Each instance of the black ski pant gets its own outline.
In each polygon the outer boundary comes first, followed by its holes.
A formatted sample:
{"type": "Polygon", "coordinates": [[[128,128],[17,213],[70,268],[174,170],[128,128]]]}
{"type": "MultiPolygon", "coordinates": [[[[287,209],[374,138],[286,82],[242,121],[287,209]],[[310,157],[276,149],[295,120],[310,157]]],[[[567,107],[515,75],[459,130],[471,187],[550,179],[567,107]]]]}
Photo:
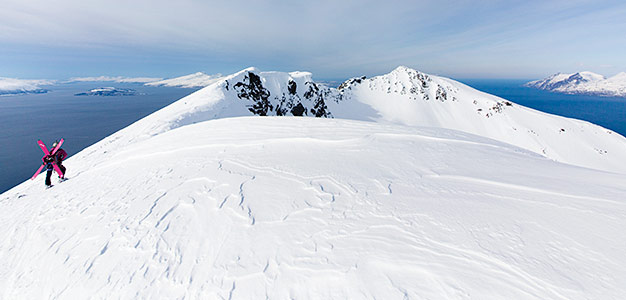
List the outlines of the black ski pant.
{"type": "MultiPolygon", "coordinates": [[[[45,184],[49,186],[50,184],[51,186],[51,176],[53,172],[53,169],[48,169],[47,172],[46,177],[45,184]]],[[[58,164],[59,169],[62,171],[62,175],[58,175],[63,178],[66,171],[66,169],[62,164],[58,164]]]]}

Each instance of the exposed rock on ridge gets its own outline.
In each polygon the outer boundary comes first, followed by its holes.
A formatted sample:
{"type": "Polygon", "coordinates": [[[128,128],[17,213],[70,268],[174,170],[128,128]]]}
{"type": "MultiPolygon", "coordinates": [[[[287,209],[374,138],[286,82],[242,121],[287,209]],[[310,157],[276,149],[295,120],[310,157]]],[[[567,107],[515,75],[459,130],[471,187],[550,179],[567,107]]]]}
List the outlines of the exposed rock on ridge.
{"type": "Polygon", "coordinates": [[[247,71],[240,81],[233,79],[225,80],[224,85],[225,89],[229,90],[230,85],[240,100],[250,101],[245,105],[252,114],[262,116],[274,115],[279,116],[308,116],[332,118],[333,116],[329,110],[326,101],[332,101],[337,102],[341,101],[341,95],[329,87],[318,84],[312,81],[309,75],[302,79],[300,85],[292,78],[286,78],[286,82],[278,82],[278,88],[272,91],[264,86],[263,79],[252,71],[247,71]],[[236,81],[234,84],[230,81],[236,81]]]}

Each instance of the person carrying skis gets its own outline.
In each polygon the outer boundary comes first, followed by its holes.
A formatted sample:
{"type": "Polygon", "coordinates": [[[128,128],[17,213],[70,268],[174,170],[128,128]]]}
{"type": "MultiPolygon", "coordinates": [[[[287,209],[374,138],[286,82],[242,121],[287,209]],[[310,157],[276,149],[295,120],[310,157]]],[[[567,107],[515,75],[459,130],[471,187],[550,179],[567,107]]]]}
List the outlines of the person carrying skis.
{"type": "MultiPolygon", "coordinates": [[[[66,172],[66,168],[62,165],[62,161],[67,157],[67,152],[60,148],[52,155],[48,155],[44,156],[43,160],[46,164],[47,172],[45,182],[46,186],[51,187],[51,176],[53,171],[53,167],[52,163],[56,163],[56,164],[63,173],[58,175],[61,180],[64,180],[64,175],[66,172]]],[[[58,142],[56,141],[52,144],[52,150],[57,146],[58,142]]]]}

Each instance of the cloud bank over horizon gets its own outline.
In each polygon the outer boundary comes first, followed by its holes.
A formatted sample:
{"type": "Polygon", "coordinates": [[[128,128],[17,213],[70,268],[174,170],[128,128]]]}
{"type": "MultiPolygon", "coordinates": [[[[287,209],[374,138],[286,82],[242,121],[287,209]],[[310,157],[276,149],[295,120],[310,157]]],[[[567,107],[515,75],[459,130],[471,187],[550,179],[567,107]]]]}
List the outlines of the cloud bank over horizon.
{"type": "Polygon", "coordinates": [[[3,42],[0,52],[0,64],[4,68],[2,76],[40,77],[45,76],[87,76],[96,74],[169,77],[200,71],[211,73],[230,73],[252,65],[269,70],[307,70],[322,78],[340,78],[362,74],[371,75],[389,71],[398,65],[407,65],[431,73],[457,77],[483,77],[532,78],[560,71],[566,72],[589,70],[608,75],[626,70],[626,58],[621,53],[626,45],[623,33],[626,29],[626,4],[618,1],[552,1],[548,2],[508,1],[469,3],[454,1],[387,1],[318,1],[314,3],[298,1],[236,1],[222,2],[185,0],[181,1],[106,1],[78,2],[66,0],[52,2],[43,0],[25,1],[8,0],[0,12],[0,38],[3,42]]]}

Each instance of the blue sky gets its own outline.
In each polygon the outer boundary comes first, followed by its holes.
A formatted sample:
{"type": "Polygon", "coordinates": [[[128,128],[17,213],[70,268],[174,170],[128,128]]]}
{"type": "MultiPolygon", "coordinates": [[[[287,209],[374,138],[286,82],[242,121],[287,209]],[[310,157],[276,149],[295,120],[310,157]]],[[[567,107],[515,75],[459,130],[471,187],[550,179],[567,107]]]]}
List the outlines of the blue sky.
{"type": "Polygon", "coordinates": [[[610,76],[626,69],[626,1],[440,1],[302,1],[268,0],[264,1],[126,0],[92,1],[0,0],[0,77],[64,79],[75,76],[109,75],[171,77],[197,72],[228,74],[252,65],[262,70],[294,71],[299,70],[311,71],[317,79],[339,79],[361,75],[374,75],[388,72],[402,64],[428,73],[457,78],[539,78],[558,72],[571,72],[587,70],[610,76]]]}

